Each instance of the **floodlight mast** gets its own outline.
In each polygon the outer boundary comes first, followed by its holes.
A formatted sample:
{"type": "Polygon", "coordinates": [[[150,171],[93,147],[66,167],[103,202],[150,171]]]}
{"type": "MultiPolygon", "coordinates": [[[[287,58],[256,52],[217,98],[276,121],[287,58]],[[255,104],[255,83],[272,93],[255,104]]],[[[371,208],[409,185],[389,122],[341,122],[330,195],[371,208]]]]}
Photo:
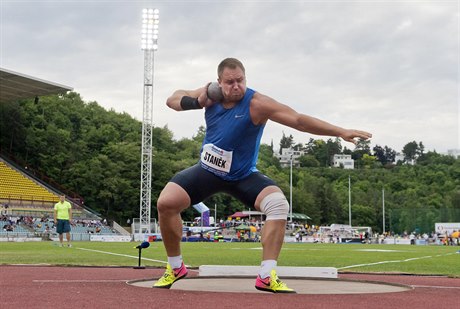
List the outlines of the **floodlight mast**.
{"type": "Polygon", "coordinates": [[[142,21],[141,48],[144,52],[144,78],[143,101],[142,143],[141,150],[141,175],[140,198],[140,211],[139,232],[141,238],[144,233],[151,233],[151,194],[152,172],[152,163],[153,149],[152,144],[153,122],[153,75],[154,53],[158,47],[157,43],[158,37],[159,9],[143,9],[142,14],[142,21]]]}

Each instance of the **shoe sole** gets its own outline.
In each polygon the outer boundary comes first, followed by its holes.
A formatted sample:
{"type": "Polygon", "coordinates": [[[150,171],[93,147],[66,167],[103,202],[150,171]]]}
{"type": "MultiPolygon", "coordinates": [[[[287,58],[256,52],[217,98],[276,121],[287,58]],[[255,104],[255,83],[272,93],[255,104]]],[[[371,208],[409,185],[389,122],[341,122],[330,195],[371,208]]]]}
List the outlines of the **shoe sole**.
{"type": "Polygon", "coordinates": [[[255,287],[256,289],[261,291],[275,293],[295,293],[296,295],[296,291],[285,291],[281,290],[277,291],[271,289],[267,289],[256,286],[255,287]]]}
{"type": "Polygon", "coordinates": [[[184,276],[179,277],[173,282],[169,285],[159,286],[155,286],[154,284],[153,288],[159,288],[166,289],[170,289],[171,286],[176,282],[186,277],[188,273],[188,272],[183,275],[184,276]]]}
{"type": "Polygon", "coordinates": [[[267,289],[256,286],[255,287],[256,289],[261,291],[268,292],[276,293],[275,291],[271,289],[267,289]]]}

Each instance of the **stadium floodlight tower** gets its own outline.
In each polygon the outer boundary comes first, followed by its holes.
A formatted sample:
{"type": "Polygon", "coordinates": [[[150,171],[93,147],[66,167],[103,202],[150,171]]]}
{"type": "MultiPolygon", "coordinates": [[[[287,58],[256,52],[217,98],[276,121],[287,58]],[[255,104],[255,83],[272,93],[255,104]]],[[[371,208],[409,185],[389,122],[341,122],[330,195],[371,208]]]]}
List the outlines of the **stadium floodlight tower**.
{"type": "Polygon", "coordinates": [[[152,144],[153,122],[153,73],[154,53],[158,47],[157,43],[158,37],[159,9],[143,9],[142,14],[142,19],[141,48],[144,52],[144,78],[143,101],[142,143],[141,150],[141,176],[140,199],[140,207],[139,236],[142,237],[142,234],[151,233],[151,194],[152,172],[152,163],[153,149],[152,144]]]}

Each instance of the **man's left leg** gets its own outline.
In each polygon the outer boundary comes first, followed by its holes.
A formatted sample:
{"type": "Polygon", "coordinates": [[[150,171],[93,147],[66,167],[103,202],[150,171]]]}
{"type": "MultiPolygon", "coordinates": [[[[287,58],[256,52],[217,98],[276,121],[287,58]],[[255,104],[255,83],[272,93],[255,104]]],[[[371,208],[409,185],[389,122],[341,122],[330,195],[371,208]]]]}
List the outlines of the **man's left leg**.
{"type": "Polygon", "coordinates": [[[69,247],[73,246],[71,244],[71,236],[70,232],[67,232],[66,235],[67,243],[68,247],[69,247]]]}
{"type": "Polygon", "coordinates": [[[287,216],[289,210],[289,206],[285,198],[280,189],[276,186],[268,186],[261,191],[256,199],[255,208],[266,215],[266,220],[262,232],[261,239],[263,250],[263,254],[260,272],[256,282],[256,289],[278,293],[296,293],[293,289],[288,288],[282,281],[278,279],[275,269],[284,239],[287,216]]]}

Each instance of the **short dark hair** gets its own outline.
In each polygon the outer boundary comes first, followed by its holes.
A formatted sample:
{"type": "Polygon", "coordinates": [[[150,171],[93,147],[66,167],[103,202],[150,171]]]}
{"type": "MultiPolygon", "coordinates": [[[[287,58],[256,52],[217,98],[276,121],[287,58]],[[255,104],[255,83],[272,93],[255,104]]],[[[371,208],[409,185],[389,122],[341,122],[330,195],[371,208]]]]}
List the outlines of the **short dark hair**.
{"type": "Polygon", "coordinates": [[[243,64],[242,63],[242,62],[235,58],[227,58],[223,60],[222,60],[220,64],[219,63],[217,71],[218,75],[219,79],[220,78],[225,68],[235,69],[235,68],[239,67],[243,72],[245,75],[245,69],[243,64]]]}

